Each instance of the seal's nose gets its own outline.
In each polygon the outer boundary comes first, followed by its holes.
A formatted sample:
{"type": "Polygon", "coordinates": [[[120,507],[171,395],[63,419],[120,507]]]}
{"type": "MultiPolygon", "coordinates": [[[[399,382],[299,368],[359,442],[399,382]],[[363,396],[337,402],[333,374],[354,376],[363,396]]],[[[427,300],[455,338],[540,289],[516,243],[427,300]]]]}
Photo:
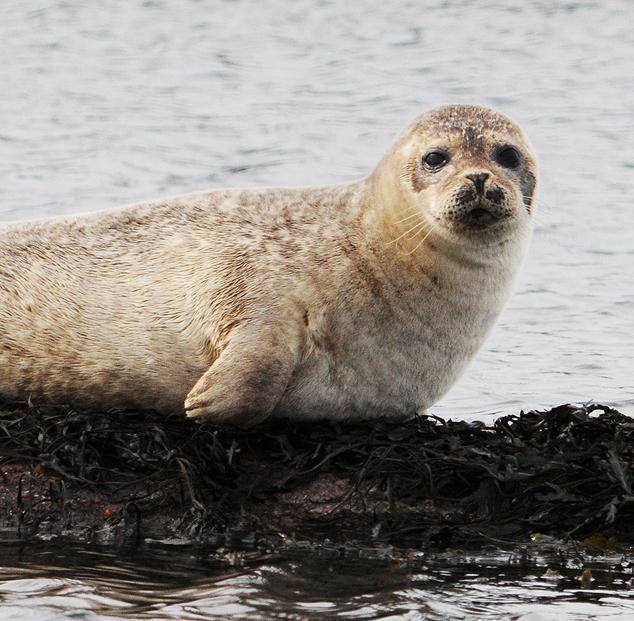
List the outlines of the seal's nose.
{"type": "Polygon", "coordinates": [[[489,173],[479,173],[475,174],[469,174],[465,176],[473,183],[478,194],[483,195],[484,193],[485,183],[489,176],[489,173]]]}

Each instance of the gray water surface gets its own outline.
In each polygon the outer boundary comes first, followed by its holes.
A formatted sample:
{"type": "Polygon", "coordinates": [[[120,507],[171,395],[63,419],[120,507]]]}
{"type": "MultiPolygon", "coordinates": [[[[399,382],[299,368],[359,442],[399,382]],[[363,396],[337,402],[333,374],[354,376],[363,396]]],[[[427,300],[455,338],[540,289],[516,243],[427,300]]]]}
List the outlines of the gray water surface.
{"type": "Polygon", "coordinates": [[[535,240],[517,292],[487,344],[460,384],[437,406],[436,413],[456,418],[595,399],[634,412],[634,268],[634,65],[634,5],[628,0],[560,2],[545,1],[390,0],[381,2],[287,1],[112,0],[102,3],[69,0],[0,3],[0,79],[0,219],[12,220],[93,210],[189,191],[228,186],[332,184],[368,175],[401,127],[421,112],[440,103],[467,102],[494,106],[519,121],[533,141],[541,163],[540,195],[535,240]]]}
{"type": "MultiPolygon", "coordinates": [[[[421,112],[437,104],[459,102],[492,105],[519,121],[531,138],[542,163],[535,240],[516,293],[483,350],[462,380],[433,411],[451,418],[477,417],[574,401],[599,400],[634,414],[634,225],[634,4],[628,0],[481,0],[285,1],[279,0],[111,0],[104,2],[69,0],[0,2],[0,220],[13,220],[93,210],[196,190],[231,186],[333,184],[368,175],[399,130],[421,112]]],[[[634,615],[625,576],[581,589],[573,567],[562,582],[541,580],[542,570],[518,572],[508,565],[443,573],[443,567],[319,559],[307,553],[301,560],[257,556],[236,568],[191,557],[192,552],[173,549],[161,556],[81,552],[79,559],[51,543],[41,555],[12,558],[1,551],[0,618],[23,619],[99,618],[346,619],[632,619],[634,615]]]]}

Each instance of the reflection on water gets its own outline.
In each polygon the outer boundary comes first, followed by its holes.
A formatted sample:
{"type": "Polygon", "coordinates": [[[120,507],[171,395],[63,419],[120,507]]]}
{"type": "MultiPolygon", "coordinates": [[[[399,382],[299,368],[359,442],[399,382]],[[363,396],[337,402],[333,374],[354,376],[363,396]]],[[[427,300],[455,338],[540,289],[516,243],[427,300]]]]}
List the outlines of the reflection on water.
{"type": "MultiPolygon", "coordinates": [[[[435,410],[454,418],[590,399],[609,402],[633,414],[634,237],[632,233],[634,85],[631,63],[634,5],[628,0],[524,1],[398,0],[370,3],[323,0],[182,0],[113,0],[101,3],[78,0],[29,0],[0,3],[2,51],[0,114],[0,219],[9,220],[89,210],[218,186],[337,183],[368,174],[400,128],[423,110],[440,103],[471,102],[495,106],[524,124],[541,158],[541,192],[535,241],[517,293],[484,350],[459,386],[435,410]]],[[[596,584],[581,588],[573,567],[558,581],[540,579],[544,568],[522,571],[483,564],[447,568],[361,560],[267,558],[239,559],[239,567],[187,551],[160,550],[128,556],[84,549],[69,557],[56,548],[19,553],[3,548],[0,617],[18,620],[75,617],[175,618],[446,619],[470,618],[587,619],[609,610],[612,618],[634,616],[620,572],[598,571],[596,584]]]]}
{"type": "Polygon", "coordinates": [[[100,619],[118,618],[137,619],[397,619],[401,620],[492,619],[592,619],[609,613],[611,619],[631,619],[634,614],[631,564],[618,556],[592,564],[592,580],[582,581],[579,561],[540,560],[527,566],[503,557],[470,557],[459,552],[443,560],[361,558],[357,552],[352,559],[350,553],[290,554],[276,557],[246,552],[214,553],[180,547],[154,545],[126,553],[85,548],[76,550],[53,547],[0,548],[6,565],[0,572],[0,617],[15,619],[55,619],[85,617],[100,619]]]}

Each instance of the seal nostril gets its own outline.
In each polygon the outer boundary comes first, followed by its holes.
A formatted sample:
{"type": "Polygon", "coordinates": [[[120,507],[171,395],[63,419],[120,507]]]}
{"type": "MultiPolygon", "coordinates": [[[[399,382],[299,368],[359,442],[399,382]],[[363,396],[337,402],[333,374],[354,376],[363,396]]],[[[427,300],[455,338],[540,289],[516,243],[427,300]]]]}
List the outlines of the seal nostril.
{"type": "Polygon", "coordinates": [[[477,192],[482,195],[484,192],[485,183],[489,176],[489,173],[480,173],[476,174],[469,174],[465,176],[473,183],[475,187],[477,192]]]}

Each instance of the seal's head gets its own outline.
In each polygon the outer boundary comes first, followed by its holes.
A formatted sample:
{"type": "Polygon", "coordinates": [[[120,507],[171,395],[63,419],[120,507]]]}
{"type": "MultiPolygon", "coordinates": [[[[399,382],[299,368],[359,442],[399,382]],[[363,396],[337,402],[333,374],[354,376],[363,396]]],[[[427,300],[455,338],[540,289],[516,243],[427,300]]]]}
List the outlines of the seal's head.
{"type": "MultiPolygon", "coordinates": [[[[510,119],[488,108],[466,105],[451,105],[436,108],[421,116],[398,138],[387,159],[397,162],[398,178],[393,180],[398,186],[399,201],[405,206],[398,211],[399,220],[419,213],[425,225],[422,230],[433,229],[436,234],[448,241],[452,240],[463,244],[471,240],[481,247],[486,242],[510,237],[516,232],[529,230],[536,182],[536,162],[530,146],[521,129],[510,119]]],[[[406,220],[401,222],[400,229],[412,222],[406,220]]]]}

